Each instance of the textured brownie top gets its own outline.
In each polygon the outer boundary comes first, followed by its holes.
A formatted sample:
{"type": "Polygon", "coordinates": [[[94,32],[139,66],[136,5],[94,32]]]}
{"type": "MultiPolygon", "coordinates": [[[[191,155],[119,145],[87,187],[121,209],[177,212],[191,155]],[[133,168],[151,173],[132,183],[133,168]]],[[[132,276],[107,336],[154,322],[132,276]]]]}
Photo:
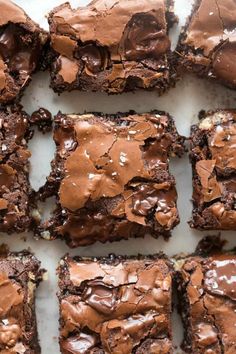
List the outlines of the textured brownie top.
{"type": "MultiPolygon", "coordinates": [[[[197,354],[206,354],[217,353],[232,354],[236,352],[236,258],[235,254],[222,254],[206,258],[196,257],[192,257],[186,260],[182,268],[181,273],[180,287],[185,294],[185,300],[182,304],[182,309],[185,320],[186,330],[185,345],[187,350],[197,354]]],[[[181,302],[183,298],[181,295],[181,302]]]]}
{"type": "Polygon", "coordinates": [[[62,353],[73,353],[82,351],[96,354],[113,353],[129,354],[134,353],[142,354],[147,353],[163,354],[172,353],[171,332],[170,324],[172,273],[169,263],[164,258],[152,257],[134,258],[128,259],[111,257],[107,259],[74,259],[67,257],[62,260],[59,270],[59,280],[60,291],[59,295],[61,316],[60,323],[60,344],[62,353]]]}
{"type": "Polygon", "coordinates": [[[1,10],[0,15],[0,103],[6,103],[16,98],[20,93],[20,92],[28,83],[30,74],[38,67],[41,56],[42,47],[45,43],[47,39],[47,34],[36,24],[30,19],[22,9],[9,0],[0,0],[0,6],[1,10]]]}
{"type": "Polygon", "coordinates": [[[196,215],[194,217],[194,225],[197,227],[223,229],[236,229],[236,215],[235,204],[236,182],[235,178],[236,166],[236,155],[235,151],[236,141],[236,111],[226,111],[207,112],[199,124],[192,127],[191,144],[191,152],[190,156],[193,166],[193,174],[194,190],[193,197],[196,215]]]}
{"type": "Polygon", "coordinates": [[[197,0],[196,5],[189,23],[186,28],[186,32],[182,36],[181,44],[184,48],[186,57],[183,59],[189,60],[194,65],[203,67],[195,70],[206,73],[210,77],[216,78],[222,81],[226,84],[235,88],[236,86],[236,43],[235,39],[236,11],[236,2],[233,0],[197,0]]]}
{"type": "Polygon", "coordinates": [[[71,85],[68,89],[79,88],[85,90],[99,90],[115,93],[128,89],[129,81],[132,89],[139,87],[147,88],[154,87],[159,79],[168,80],[168,73],[169,65],[166,54],[170,54],[170,41],[168,35],[168,28],[174,20],[174,16],[171,10],[172,1],[158,0],[143,0],[139,1],[131,0],[94,0],[87,6],[76,9],[72,9],[69,3],[61,5],[52,11],[49,18],[51,36],[51,44],[58,58],[55,63],[52,75],[54,81],[52,85],[55,90],[60,91],[71,85]],[[78,80],[82,82],[74,84],[78,80]],[[166,16],[168,11],[168,22],[166,16]]]}
{"type": "Polygon", "coordinates": [[[39,269],[40,264],[35,257],[26,252],[22,253],[4,255],[0,254],[0,353],[20,353],[39,354],[40,350],[37,337],[37,331],[34,306],[34,294],[35,288],[41,279],[42,272],[39,269]]]}
{"type": "Polygon", "coordinates": [[[58,114],[55,120],[56,124],[54,136],[57,147],[56,158],[53,163],[53,173],[48,180],[52,188],[58,187],[58,200],[61,216],[55,217],[56,232],[65,237],[69,236],[72,246],[89,244],[98,240],[103,241],[128,237],[132,235],[139,235],[137,227],[142,229],[142,236],[148,231],[168,232],[178,221],[178,214],[176,206],[176,193],[174,179],[169,173],[169,156],[175,153],[180,155],[183,151],[183,139],[178,135],[172,119],[166,114],[158,112],[143,114],[123,114],[112,116],[104,116],[96,114],[78,115],[67,115],[58,114]]]}
{"type": "Polygon", "coordinates": [[[30,153],[27,148],[27,140],[29,136],[29,128],[28,117],[26,113],[22,111],[17,107],[7,107],[7,108],[0,110],[0,231],[11,232],[22,232],[28,227],[30,222],[29,213],[29,195],[31,192],[28,179],[28,162],[30,155],[30,153]]]}

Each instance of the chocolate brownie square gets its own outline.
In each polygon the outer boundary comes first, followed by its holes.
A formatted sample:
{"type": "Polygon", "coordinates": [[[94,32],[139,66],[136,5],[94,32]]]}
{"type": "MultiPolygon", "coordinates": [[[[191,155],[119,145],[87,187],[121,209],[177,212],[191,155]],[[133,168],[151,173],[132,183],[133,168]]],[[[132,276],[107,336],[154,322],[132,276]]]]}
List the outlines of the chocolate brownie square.
{"type": "Polygon", "coordinates": [[[177,261],[178,270],[177,277],[180,300],[180,305],[185,331],[185,336],[183,346],[186,352],[197,354],[219,354],[217,353],[231,354],[236,353],[236,257],[235,253],[218,253],[209,257],[195,256],[177,261]]]}
{"type": "Polygon", "coordinates": [[[47,33],[40,28],[36,23],[32,21],[22,9],[9,0],[0,0],[0,84],[0,104],[5,104],[18,98],[22,95],[23,91],[29,82],[32,74],[34,72],[41,66],[43,66],[44,58],[43,52],[45,43],[47,42],[48,37],[47,33]]]}
{"type": "Polygon", "coordinates": [[[199,124],[192,126],[191,133],[191,148],[190,159],[192,163],[193,171],[193,216],[190,225],[195,228],[200,229],[213,229],[236,230],[236,180],[235,176],[236,168],[236,111],[230,110],[220,110],[213,112],[201,112],[202,119],[199,124]]]}
{"type": "Polygon", "coordinates": [[[179,218],[176,204],[177,196],[174,177],[169,173],[169,157],[174,154],[181,155],[184,150],[183,143],[184,139],[177,132],[172,118],[166,113],[154,111],[146,114],[138,114],[131,112],[126,114],[104,115],[98,113],[81,115],[66,115],[59,113],[55,118],[55,125],[54,138],[56,145],[56,155],[52,165],[52,173],[45,188],[41,191],[42,197],[46,189],[46,194],[57,195],[57,208],[51,221],[41,227],[50,231],[50,236],[47,231],[42,231],[43,237],[48,238],[59,237],[66,240],[70,247],[90,245],[96,241],[104,242],[118,240],[124,238],[143,236],[148,233],[155,237],[162,235],[168,237],[172,228],[179,222],[179,218]]]}
{"type": "Polygon", "coordinates": [[[52,10],[48,18],[50,27],[52,53],[54,58],[51,68],[51,87],[57,92],[70,91],[76,89],[84,91],[102,91],[112,94],[135,90],[139,88],[146,89],[156,89],[161,94],[176,82],[176,73],[173,56],[170,49],[171,44],[168,34],[170,27],[177,21],[173,11],[173,0],[144,0],[140,1],[132,0],[110,0],[96,0],[85,6],[73,10],[68,2],[52,10]]]}
{"type": "Polygon", "coordinates": [[[129,354],[172,354],[171,312],[172,284],[172,267],[168,260],[162,255],[147,257],[134,257],[126,258],[113,256],[106,258],[71,258],[67,256],[62,260],[59,269],[59,286],[60,290],[58,295],[60,304],[60,347],[63,354],[78,352],[86,352],[92,354],[116,353],[129,354]]]}
{"type": "Polygon", "coordinates": [[[35,310],[35,290],[42,279],[43,272],[40,268],[40,263],[33,255],[28,252],[12,253],[6,252],[1,249],[0,252],[0,352],[4,354],[7,353],[17,353],[38,354],[41,352],[38,340],[35,310]]]}
{"type": "Polygon", "coordinates": [[[5,232],[9,233],[18,232],[22,232],[29,228],[30,224],[30,203],[29,203],[31,191],[29,183],[29,161],[30,153],[27,148],[27,141],[30,134],[28,118],[27,114],[20,109],[20,107],[5,107],[4,109],[0,109],[0,232],[5,232]]]}
{"type": "Polygon", "coordinates": [[[185,27],[182,32],[178,46],[176,51],[179,56],[181,64],[190,71],[197,73],[200,77],[204,77],[215,80],[231,88],[236,89],[236,46],[235,37],[236,15],[236,2],[231,0],[196,0],[192,13],[185,27]]]}

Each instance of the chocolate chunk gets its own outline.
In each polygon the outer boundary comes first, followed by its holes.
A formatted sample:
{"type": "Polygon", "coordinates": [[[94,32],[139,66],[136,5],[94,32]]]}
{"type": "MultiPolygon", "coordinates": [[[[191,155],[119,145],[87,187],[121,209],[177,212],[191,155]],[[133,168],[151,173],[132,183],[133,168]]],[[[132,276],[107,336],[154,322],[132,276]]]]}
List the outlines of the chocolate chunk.
{"type": "Polygon", "coordinates": [[[236,56],[235,26],[236,10],[236,5],[235,1],[229,0],[197,0],[193,10],[192,14],[183,31],[176,51],[180,56],[180,62],[187,69],[196,73],[202,77],[206,77],[210,79],[216,80],[231,88],[236,89],[236,66],[235,62],[236,56]]]}
{"type": "Polygon", "coordinates": [[[185,337],[183,345],[185,350],[189,352],[201,354],[212,353],[234,353],[236,350],[236,314],[235,310],[236,304],[236,257],[234,253],[225,254],[224,252],[207,257],[193,256],[177,261],[177,278],[180,301],[181,312],[185,328],[185,337]]]}
{"type": "Polygon", "coordinates": [[[0,232],[5,232],[9,233],[18,232],[22,232],[28,229],[31,223],[30,211],[32,204],[30,201],[31,188],[29,182],[29,161],[30,153],[27,148],[27,141],[29,137],[29,124],[27,114],[20,109],[20,107],[15,107],[11,106],[0,110],[0,232]]]}
{"type": "Polygon", "coordinates": [[[50,132],[52,129],[52,116],[50,112],[48,110],[44,108],[40,108],[40,109],[32,113],[31,118],[30,116],[30,121],[33,125],[37,125],[40,132],[41,130],[43,133],[50,132]]]}
{"type": "Polygon", "coordinates": [[[46,43],[48,39],[47,33],[40,28],[37,24],[32,21],[22,9],[9,0],[0,0],[1,15],[0,16],[0,103],[5,104],[11,101],[19,99],[30,80],[32,72],[33,74],[41,65],[43,68],[45,59],[42,54],[46,43]]]}
{"type": "Polygon", "coordinates": [[[54,137],[57,147],[56,157],[52,164],[53,170],[46,186],[40,193],[45,194],[54,193],[57,197],[57,208],[52,219],[39,227],[39,232],[50,231],[52,237],[61,237],[72,247],[91,244],[98,240],[102,242],[117,240],[123,238],[143,236],[149,231],[155,238],[159,234],[167,237],[172,229],[179,221],[178,213],[176,205],[177,196],[174,179],[169,172],[169,157],[174,154],[181,155],[184,150],[183,143],[184,139],[178,135],[172,118],[163,112],[154,111],[146,114],[119,114],[114,116],[97,114],[77,115],[64,115],[59,113],[55,119],[55,128],[54,137]]]}
{"type": "Polygon", "coordinates": [[[67,256],[60,261],[59,276],[60,328],[60,343],[61,353],[77,353],[81,352],[98,353],[113,353],[132,354],[157,353],[168,354],[172,352],[172,341],[170,317],[171,312],[172,268],[169,262],[164,256],[138,257],[122,258],[113,255],[107,258],[94,259],[82,258],[71,258],[67,256]]]}
{"type": "Polygon", "coordinates": [[[34,256],[27,252],[20,253],[14,253],[0,254],[0,352],[5,353],[40,353],[40,350],[37,333],[37,328],[34,304],[35,298],[35,290],[42,278],[43,271],[40,268],[40,263],[34,256]]]}
{"type": "Polygon", "coordinates": [[[173,62],[170,47],[171,43],[168,34],[168,30],[176,20],[173,11],[173,2],[161,0],[142,0],[142,2],[121,0],[117,1],[113,0],[109,2],[96,0],[82,8],[72,9],[69,3],[63,4],[53,10],[49,16],[49,21],[53,54],[55,58],[51,68],[51,85],[55,92],[70,91],[76,89],[87,91],[102,91],[110,93],[120,93],[124,91],[132,91],[139,88],[150,89],[157,89],[161,94],[176,82],[176,71],[173,66],[173,62]]]}
{"type": "Polygon", "coordinates": [[[190,159],[193,167],[193,217],[190,225],[195,228],[202,229],[215,229],[236,230],[236,199],[235,201],[236,185],[235,175],[236,167],[235,149],[236,139],[236,112],[232,110],[220,110],[215,112],[205,112],[199,124],[192,126],[190,159]]]}

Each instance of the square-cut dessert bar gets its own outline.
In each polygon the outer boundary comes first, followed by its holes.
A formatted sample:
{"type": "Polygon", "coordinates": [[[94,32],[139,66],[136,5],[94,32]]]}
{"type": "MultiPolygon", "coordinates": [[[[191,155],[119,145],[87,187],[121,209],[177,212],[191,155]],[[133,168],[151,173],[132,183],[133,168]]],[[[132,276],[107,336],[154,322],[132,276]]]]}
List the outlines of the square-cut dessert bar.
{"type": "Polygon", "coordinates": [[[180,301],[180,307],[185,328],[184,349],[188,352],[196,354],[216,354],[221,353],[228,354],[232,354],[236,353],[236,253],[223,254],[225,253],[216,254],[208,257],[196,256],[192,256],[185,259],[179,260],[177,281],[178,281],[180,301]]]}
{"type": "Polygon", "coordinates": [[[78,352],[100,354],[104,353],[141,354],[172,354],[172,338],[170,316],[172,310],[171,306],[172,292],[172,267],[168,260],[162,255],[146,257],[134,257],[128,258],[111,255],[110,257],[89,259],[85,258],[71,258],[67,256],[62,260],[59,269],[59,286],[60,290],[58,295],[60,304],[60,347],[63,354],[78,352]]]}
{"type": "Polygon", "coordinates": [[[44,55],[42,54],[44,50],[44,46],[47,41],[48,37],[47,33],[40,28],[36,23],[32,21],[22,9],[9,0],[0,0],[0,84],[0,103],[4,104],[19,98],[23,92],[24,89],[30,81],[31,75],[37,69],[42,66],[44,55]]]}
{"type": "Polygon", "coordinates": [[[40,350],[37,333],[37,328],[35,310],[35,290],[42,279],[43,272],[40,268],[40,262],[31,254],[27,252],[11,253],[0,250],[0,352],[4,354],[7,353],[15,353],[40,354],[40,350]]]}
{"type": "MultiPolygon", "coordinates": [[[[98,241],[104,242],[118,240],[124,238],[143,236],[148,233],[155,237],[160,235],[169,236],[171,229],[180,221],[176,205],[177,196],[174,177],[169,173],[169,157],[175,154],[180,155],[184,152],[183,139],[177,132],[172,118],[164,112],[153,111],[145,114],[136,114],[132,112],[126,114],[106,115],[99,114],[73,115],[66,115],[59,113],[55,118],[55,125],[54,138],[56,145],[56,154],[52,166],[52,172],[43,193],[57,195],[57,208],[51,221],[43,226],[50,230],[51,237],[61,237],[72,247],[88,245],[98,241]]],[[[43,235],[48,237],[44,230],[43,235]]]]}
{"type": "Polygon", "coordinates": [[[236,12],[236,2],[231,0],[196,0],[192,13],[186,25],[181,34],[179,43],[176,50],[180,57],[180,63],[191,72],[195,72],[200,76],[216,80],[234,89],[236,88],[236,44],[235,40],[236,12]]]}
{"type": "Polygon", "coordinates": [[[30,207],[29,203],[31,191],[29,183],[29,161],[30,153],[27,148],[27,142],[30,133],[29,128],[28,115],[18,107],[5,107],[4,109],[0,109],[0,232],[5,232],[9,233],[16,232],[24,232],[30,225],[30,207]]]}
{"type": "Polygon", "coordinates": [[[173,58],[170,48],[171,44],[168,34],[169,29],[176,20],[173,10],[173,0],[144,0],[140,1],[132,0],[101,0],[96,0],[85,6],[73,10],[68,2],[52,10],[48,18],[50,27],[53,62],[51,68],[51,87],[57,92],[70,91],[76,89],[87,91],[102,91],[113,94],[125,91],[132,91],[138,88],[149,89],[155,88],[161,93],[174,84],[176,80],[176,72],[174,68],[173,58]]]}
{"type": "Polygon", "coordinates": [[[193,171],[193,214],[191,226],[198,229],[213,229],[236,230],[236,179],[235,175],[236,169],[236,111],[232,110],[220,110],[212,112],[202,112],[200,123],[192,126],[191,133],[191,148],[190,159],[192,163],[193,171]]]}

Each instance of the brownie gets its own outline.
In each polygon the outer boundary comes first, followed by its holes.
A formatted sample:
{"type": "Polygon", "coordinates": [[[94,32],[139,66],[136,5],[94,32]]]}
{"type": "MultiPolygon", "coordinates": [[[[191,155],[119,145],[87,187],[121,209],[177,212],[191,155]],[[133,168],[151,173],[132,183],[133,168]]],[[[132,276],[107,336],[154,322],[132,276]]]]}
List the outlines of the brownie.
{"type": "Polygon", "coordinates": [[[35,290],[42,278],[43,271],[40,268],[40,263],[33,255],[26,251],[19,253],[7,253],[0,251],[0,336],[0,353],[17,353],[38,354],[41,352],[38,340],[35,310],[35,290]]]}
{"type": "Polygon", "coordinates": [[[185,329],[185,334],[183,346],[186,352],[197,354],[232,354],[236,353],[236,253],[218,253],[208,257],[193,256],[177,261],[178,274],[177,278],[181,312],[185,329]]]}
{"type": "Polygon", "coordinates": [[[100,91],[112,94],[139,89],[156,89],[161,94],[176,82],[175,60],[170,49],[171,43],[168,35],[169,29],[177,21],[173,11],[173,0],[144,0],[140,1],[132,0],[102,0],[96,0],[85,6],[73,10],[68,2],[52,10],[48,18],[50,27],[53,62],[51,68],[51,87],[57,92],[70,91],[76,89],[84,91],[100,91]]]}
{"type": "Polygon", "coordinates": [[[143,236],[148,233],[155,237],[162,235],[168,237],[172,228],[180,221],[176,205],[177,196],[174,177],[169,173],[169,156],[174,154],[181,155],[184,149],[183,144],[184,139],[177,132],[172,118],[164,112],[154,111],[146,114],[137,114],[133,112],[124,114],[106,115],[95,113],[80,115],[66,115],[59,113],[55,118],[55,125],[54,138],[56,145],[56,155],[52,165],[52,172],[48,179],[47,185],[40,191],[41,197],[57,195],[57,208],[52,219],[41,227],[43,237],[48,238],[59,237],[66,240],[70,247],[90,245],[96,241],[102,242],[118,240],[124,238],[143,236]]]}
{"type": "Polygon", "coordinates": [[[191,72],[195,72],[198,76],[216,80],[231,88],[236,89],[236,49],[235,34],[236,2],[231,0],[195,0],[192,13],[182,31],[176,52],[179,56],[180,64],[191,72]]]}
{"type": "Polygon", "coordinates": [[[29,161],[30,153],[27,148],[27,141],[30,135],[28,116],[20,107],[10,107],[0,108],[0,232],[5,232],[9,233],[25,231],[30,225],[30,200],[31,188],[29,184],[29,161]]]}
{"type": "Polygon", "coordinates": [[[41,66],[44,60],[44,46],[48,39],[47,33],[40,28],[36,23],[32,21],[22,9],[12,2],[8,0],[0,0],[1,15],[0,16],[0,104],[5,104],[17,99],[22,95],[23,91],[29,82],[32,74],[34,72],[41,66]]]}
{"type": "Polygon", "coordinates": [[[191,148],[190,159],[192,163],[193,171],[193,216],[190,225],[195,228],[200,229],[211,229],[236,230],[236,152],[235,148],[236,140],[236,111],[232,110],[220,110],[212,112],[202,112],[200,123],[191,127],[191,148]]]}
{"type": "Polygon", "coordinates": [[[120,353],[125,354],[172,354],[171,311],[172,285],[172,267],[168,260],[162,255],[147,257],[135,257],[125,258],[112,255],[107,258],[71,258],[67,256],[61,261],[59,269],[59,286],[60,290],[58,295],[60,304],[60,349],[63,354],[73,353],[108,354],[120,353]]]}

